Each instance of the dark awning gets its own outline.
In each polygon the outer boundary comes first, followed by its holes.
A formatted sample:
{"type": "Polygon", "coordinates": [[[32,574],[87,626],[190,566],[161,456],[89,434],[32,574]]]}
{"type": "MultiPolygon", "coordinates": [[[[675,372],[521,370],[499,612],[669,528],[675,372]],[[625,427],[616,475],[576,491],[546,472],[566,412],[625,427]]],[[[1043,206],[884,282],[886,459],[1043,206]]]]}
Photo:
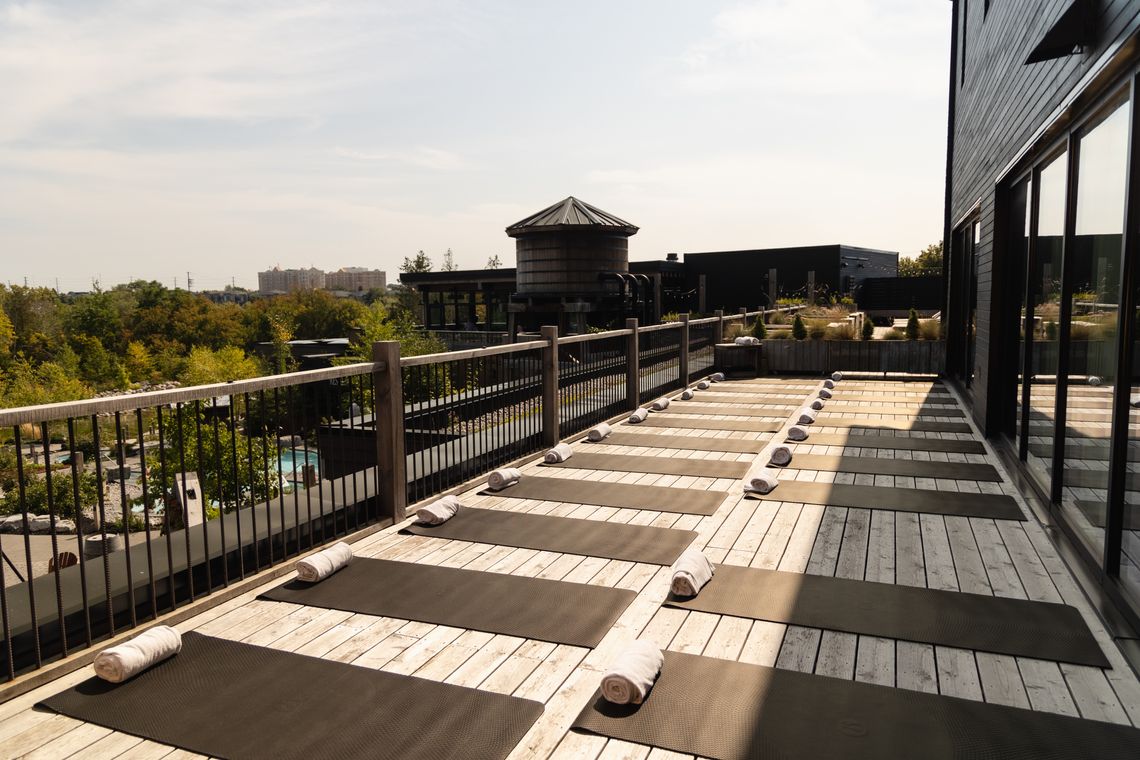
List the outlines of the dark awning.
{"type": "Polygon", "coordinates": [[[1074,0],[1046,33],[1027,58],[1024,64],[1030,64],[1067,56],[1079,52],[1084,47],[1093,43],[1095,39],[1095,0],[1074,0]]]}

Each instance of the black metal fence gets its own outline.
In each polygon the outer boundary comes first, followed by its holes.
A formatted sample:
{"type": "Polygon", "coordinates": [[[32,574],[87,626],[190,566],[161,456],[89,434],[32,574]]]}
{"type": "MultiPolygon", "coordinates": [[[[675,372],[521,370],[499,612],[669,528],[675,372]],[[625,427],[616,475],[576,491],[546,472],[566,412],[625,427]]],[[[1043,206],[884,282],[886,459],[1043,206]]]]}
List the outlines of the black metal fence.
{"type": "Polygon", "coordinates": [[[377,361],[223,384],[0,411],[0,680],[7,680],[154,619],[364,527],[403,518],[405,504],[430,497],[681,386],[713,369],[713,344],[729,319],[716,318],[631,329],[400,359],[396,344],[377,344],[377,361]]]}

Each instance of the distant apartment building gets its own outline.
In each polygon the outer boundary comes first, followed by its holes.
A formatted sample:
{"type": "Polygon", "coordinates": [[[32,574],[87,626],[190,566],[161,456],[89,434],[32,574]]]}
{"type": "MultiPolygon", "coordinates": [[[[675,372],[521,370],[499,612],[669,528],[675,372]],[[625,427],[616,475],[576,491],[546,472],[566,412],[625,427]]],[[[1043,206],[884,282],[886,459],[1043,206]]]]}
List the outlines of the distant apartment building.
{"type": "Polygon", "coordinates": [[[324,271],[316,268],[300,269],[281,269],[275,266],[272,270],[258,272],[259,292],[264,295],[279,293],[287,293],[301,290],[322,289],[326,288],[326,275],[324,271]]]}
{"type": "Polygon", "coordinates": [[[386,273],[382,270],[359,267],[344,267],[335,272],[330,272],[325,275],[325,288],[334,291],[346,291],[352,293],[365,293],[374,289],[384,289],[386,285],[386,273]]]}

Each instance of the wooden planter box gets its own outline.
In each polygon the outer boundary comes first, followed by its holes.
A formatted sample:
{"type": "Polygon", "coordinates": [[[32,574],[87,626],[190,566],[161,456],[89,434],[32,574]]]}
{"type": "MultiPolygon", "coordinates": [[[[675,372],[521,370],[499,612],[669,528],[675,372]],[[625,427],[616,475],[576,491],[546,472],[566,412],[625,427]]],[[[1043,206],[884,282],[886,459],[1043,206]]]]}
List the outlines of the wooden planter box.
{"type": "Polygon", "coordinates": [[[942,374],[945,368],[945,343],[941,341],[881,341],[769,340],[762,343],[760,368],[762,372],[775,373],[821,374],[838,370],[858,372],[906,372],[920,374],[942,374]]]}
{"type": "Polygon", "coordinates": [[[759,374],[762,350],[760,345],[738,345],[734,343],[721,343],[714,346],[714,363],[716,368],[728,377],[738,378],[755,377],[759,374]]]}

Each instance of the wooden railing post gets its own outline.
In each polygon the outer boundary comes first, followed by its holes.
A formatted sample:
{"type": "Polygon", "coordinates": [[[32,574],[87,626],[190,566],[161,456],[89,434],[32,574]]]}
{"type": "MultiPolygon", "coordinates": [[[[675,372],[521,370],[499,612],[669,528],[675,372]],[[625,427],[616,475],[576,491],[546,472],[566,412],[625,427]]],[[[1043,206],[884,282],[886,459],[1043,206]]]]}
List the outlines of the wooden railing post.
{"type": "Polygon", "coordinates": [[[394,523],[404,520],[407,504],[407,486],[404,429],[404,407],[402,395],[402,379],[400,363],[400,345],[398,341],[383,341],[374,343],[372,356],[375,366],[373,371],[374,415],[376,438],[376,454],[379,484],[377,497],[382,517],[390,517],[394,523]]]}
{"type": "Polygon", "coordinates": [[[679,315],[680,325],[680,339],[679,368],[680,382],[682,387],[687,386],[689,379],[689,368],[690,364],[689,349],[689,322],[690,316],[687,312],[679,315]]]}
{"type": "Polygon", "coordinates": [[[627,405],[631,410],[638,409],[640,402],[640,389],[638,319],[634,318],[626,318],[626,329],[633,330],[627,341],[627,405]]]}
{"type": "Polygon", "coordinates": [[[719,344],[723,342],[724,338],[724,313],[722,309],[718,309],[713,312],[717,320],[714,329],[714,342],[719,344]]]}
{"type": "Polygon", "coordinates": [[[559,388],[558,333],[558,326],[546,325],[541,328],[541,337],[547,341],[547,346],[543,348],[542,371],[542,403],[543,437],[544,445],[552,447],[560,441],[559,388]]]}

